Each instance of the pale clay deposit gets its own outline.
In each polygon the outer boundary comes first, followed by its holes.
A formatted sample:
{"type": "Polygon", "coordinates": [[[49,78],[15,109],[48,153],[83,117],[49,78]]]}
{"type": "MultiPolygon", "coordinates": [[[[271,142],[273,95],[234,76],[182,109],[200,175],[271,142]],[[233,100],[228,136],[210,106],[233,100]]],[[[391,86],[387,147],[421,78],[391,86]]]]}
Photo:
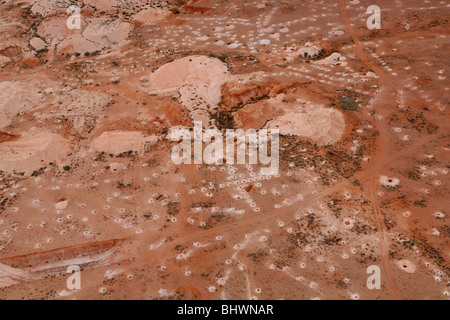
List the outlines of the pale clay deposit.
{"type": "Polygon", "coordinates": [[[165,21],[170,18],[173,17],[173,13],[169,11],[161,9],[155,9],[151,9],[143,10],[138,13],[134,16],[134,20],[141,23],[148,25],[152,25],[161,22],[165,21]]]}
{"type": "Polygon", "coordinates": [[[144,136],[141,132],[122,132],[118,131],[116,132],[105,132],[101,135],[93,140],[93,146],[96,151],[114,154],[119,154],[130,151],[135,151],[139,152],[143,150],[145,142],[155,143],[158,138],[154,136],[152,137],[148,137],[144,136]]]}
{"type": "Polygon", "coordinates": [[[43,93],[38,93],[39,90],[36,89],[36,83],[22,82],[9,82],[5,81],[0,83],[0,130],[9,125],[16,115],[22,112],[25,112],[38,106],[45,98],[43,93]]]}
{"type": "Polygon", "coordinates": [[[23,135],[18,141],[5,142],[0,144],[0,170],[12,173],[13,172],[23,172],[28,176],[34,171],[41,168],[44,165],[53,162],[60,164],[68,155],[70,148],[70,144],[57,134],[47,133],[28,132],[23,135]]]}
{"type": "Polygon", "coordinates": [[[309,138],[321,145],[325,145],[334,143],[340,140],[345,130],[345,119],[342,113],[334,109],[319,107],[312,108],[307,106],[304,110],[300,110],[296,113],[288,113],[273,120],[268,122],[266,126],[269,129],[279,129],[281,135],[291,135],[309,138]]]}

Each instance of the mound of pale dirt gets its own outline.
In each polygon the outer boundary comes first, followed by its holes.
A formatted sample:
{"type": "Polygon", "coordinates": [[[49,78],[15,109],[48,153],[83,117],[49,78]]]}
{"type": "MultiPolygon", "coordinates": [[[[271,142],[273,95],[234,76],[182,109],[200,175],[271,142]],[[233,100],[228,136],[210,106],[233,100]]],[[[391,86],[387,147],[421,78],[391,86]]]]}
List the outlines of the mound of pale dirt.
{"type": "Polygon", "coordinates": [[[86,27],[82,34],[86,40],[94,42],[99,46],[107,47],[126,39],[131,31],[133,30],[133,26],[129,23],[123,22],[119,20],[100,19],[96,19],[86,27]]]}
{"type": "MultiPolygon", "coordinates": [[[[78,30],[69,30],[66,25],[67,16],[53,16],[55,17],[50,17],[40,23],[37,29],[37,34],[41,37],[45,39],[50,43],[53,38],[60,41],[66,38],[71,34],[78,32],[78,30]]],[[[84,22],[83,24],[84,19],[82,19],[82,27],[85,27],[84,22]]]]}
{"type": "Polygon", "coordinates": [[[35,86],[24,82],[0,82],[0,130],[10,124],[12,119],[20,112],[31,110],[41,102],[44,96],[35,86]]]}
{"type": "Polygon", "coordinates": [[[50,162],[59,163],[66,157],[70,150],[69,144],[59,135],[51,133],[41,133],[37,134],[25,134],[19,139],[15,141],[8,141],[0,144],[0,171],[23,173],[27,176],[31,175],[35,171],[45,166],[50,162]]]}
{"type": "Polygon", "coordinates": [[[385,176],[380,176],[379,183],[386,187],[396,187],[400,185],[400,179],[396,178],[393,178],[385,176]]]}
{"type": "Polygon", "coordinates": [[[156,24],[165,21],[175,14],[171,13],[173,12],[167,10],[154,8],[150,8],[150,9],[143,10],[136,14],[133,18],[134,21],[149,25],[154,24],[156,24]]]}
{"type": "Polygon", "coordinates": [[[321,47],[310,42],[308,42],[302,46],[295,46],[297,45],[290,46],[285,48],[283,54],[284,55],[286,56],[288,61],[291,61],[299,57],[314,57],[320,54],[320,53],[322,49],[321,47]]]}
{"type": "Polygon", "coordinates": [[[83,6],[81,1],[65,0],[37,0],[30,9],[33,14],[38,14],[44,17],[52,16],[56,14],[67,13],[66,9],[72,5],[78,5],[79,7],[83,6]]]}
{"type": "Polygon", "coordinates": [[[158,141],[156,136],[147,137],[140,132],[132,131],[107,131],[102,134],[98,137],[93,140],[93,146],[96,151],[100,152],[104,152],[110,154],[118,154],[131,151],[142,151],[146,142],[154,142],[158,141]]]}
{"type": "Polygon", "coordinates": [[[314,62],[314,64],[323,65],[336,65],[347,66],[346,57],[343,56],[339,53],[335,52],[326,58],[314,62]]]}
{"type": "Polygon", "coordinates": [[[94,52],[106,48],[113,48],[119,45],[128,38],[129,33],[133,30],[132,24],[118,20],[102,19],[97,19],[88,24],[86,28],[83,29],[81,33],[74,34],[65,39],[58,44],[58,51],[65,52],[74,52],[79,53],[94,52]]]}
{"type": "MultiPolygon", "coordinates": [[[[345,129],[345,117],[339,110],[323,107],[318,104],[312,104],[309,100],[297,99],[297,102],[291,103],[284,102],[285,94],[280,94],[274,98],[247,105],[234,114],[235,124],[240,128],[245,130],[252,129],[258,130],[265,126],[268,129],[279,129],[281,135],[292,135],[305,137],[310,139],[321,145],[325,145],[334,143],[341,139],[345,129]]],[[[306,92],[301,95],[308,98],[307,92],[306,92]]]]}
{"type": "Polygon", "coordinates": [[[340,111],[334,109],[318,107],[313,108],[307,107],[298,112],[288,113],[273,120],[267,123],[266,128],[271,129],[279,129],[281,135],[287,135],[302,136],[310,139],[321,145],[325,145],[332,144],[341,139],[345,129],[345,119],[343,115],[340,111]]]}
{"type": "Polygon", "coordinates": [[[39,51],[45,49],[47,47],[47,43],[41,39],[37,37],[35,37],[30,40],[30,45],[37,51],[39,51]]]}
{"type": "Polygon", "coordinates": [[[197,93],[206,101],[212,105],[216,105],[220,102],[222,86],[228,78],[228,69],[226,65],[218,59],[202,56],[189,56],[167,64],[160,68],[152,74],[151,78],[153,86],[158,90],[177,89],[183,86],[187,86],[195,88],[197,93]]]}
{"type": "Polygon", "coordinates": [[[227,80],[229,76],[227,67],[224,63],[217,59],[204,56],[189,56],[164,65],[151,75],[152,88],[158,93],[164,94],[165,91],[178,91],[180,95],[180,102],[188,109],[191,114],[191,118],[196,121],[201,121],[209,126],[210,122],[209,110],[217,106],[221,99],[222,86],[227,80]]]}
{"type": "Polygon", "coordinates": [[[407,273],[411,273],[409,274],[415,273],[417,268],[415,264],[408,260],[400,260],[396,262],[396,263],[399,268],[407,273]]]}

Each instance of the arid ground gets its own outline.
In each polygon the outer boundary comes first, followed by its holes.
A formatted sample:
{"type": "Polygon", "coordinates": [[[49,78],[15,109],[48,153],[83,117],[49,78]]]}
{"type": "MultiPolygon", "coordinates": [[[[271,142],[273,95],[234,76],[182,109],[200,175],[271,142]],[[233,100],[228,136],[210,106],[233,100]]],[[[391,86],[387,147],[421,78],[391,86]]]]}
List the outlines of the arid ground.
{"type": "Polygon", "coordinates": [[[310,0],[262,1],[184,0],[170,1],[120,0],[0,0],[0,299],[381,299],[450,299],[449,140],[449,2],[440,0],[310,0]],[[280,129],[280,170],[275,175],[261,175],[259,164],[174,164],[171,157],[173,130],[182,127],[192,128],[195,120],[218,129],[280,129]],[[381,29],[369,29],[367,8],[373,4],[381,8],[381,29]],[[69,289],[67,268],[80,266],[81,289],[69,289]],[[80,28],[69,28],[67,8],[75,3],[80,9],[80,28]],[[367,285],[371,265],[379,268],[381,288],[370,289],[367,285]]]}

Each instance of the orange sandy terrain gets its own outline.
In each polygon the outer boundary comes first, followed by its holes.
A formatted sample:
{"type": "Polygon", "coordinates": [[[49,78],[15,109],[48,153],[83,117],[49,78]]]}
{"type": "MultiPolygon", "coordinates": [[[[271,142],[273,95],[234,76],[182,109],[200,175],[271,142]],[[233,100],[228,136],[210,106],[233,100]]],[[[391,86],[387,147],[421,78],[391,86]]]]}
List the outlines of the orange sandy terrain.
{"type": "Polygon", "coordinates": [[[2,0],[0,10],[0,299],[432,299],[447,300],[450,295],[450,242],[448,169],[450,148],[448,103],[449,3],[436,0],[229,1],[59,0],[2,0]],[[260,174],[261,165],[176,165],[171,161],[171,132],[180,127],[193,127],[194,120],[223,131],[227,129],[280,129],[280,171],[268,176],[260,174]],[[381,8],[382,29],[368,30],[366,8],[375,4],[381,8]],[[68,29],[66,9],[73,3],[81,8],[81,29],[68,29]],[[367,287],[368,267],[380,267],[381,289],[372,291],[367,287]],[[68,289],[68,266],[80,266],[81,290],[68,289]]]}

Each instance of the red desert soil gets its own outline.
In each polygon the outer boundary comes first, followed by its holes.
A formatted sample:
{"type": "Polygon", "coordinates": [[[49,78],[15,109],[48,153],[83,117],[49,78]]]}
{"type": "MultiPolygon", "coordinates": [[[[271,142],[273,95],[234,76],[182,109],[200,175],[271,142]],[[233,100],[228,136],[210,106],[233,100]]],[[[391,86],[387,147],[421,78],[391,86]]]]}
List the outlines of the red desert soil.
{"type": "Polygon", "coordinates": [[[367,29],[367,5],[359,0],[307,1],[171,1],[115,0],[83,1],[81,30],[67,28],[65,2],[44,0],[30,1],[1,1],[0,6],[0,225],[0,299],[407,299],[450,299],[450,248],[448,162],[450,149],[448,104],[449,100],[448,63],[449,48],[448,19],[449,6],[440,0],[376,1],[382,12],[381,30],[367,29]],[[262,165],[175,165],[171,158],[171,134],[181,127],[193,128],[194,121],[202,121],[205,129],[281,129],[279,174],[261,175],[262,165]],[[81,290],[67,289],[68,266],[81,267],[81,290]],[[369,266],[381,268],[381,290],[370,290],[367,286],[369,266]]]}

